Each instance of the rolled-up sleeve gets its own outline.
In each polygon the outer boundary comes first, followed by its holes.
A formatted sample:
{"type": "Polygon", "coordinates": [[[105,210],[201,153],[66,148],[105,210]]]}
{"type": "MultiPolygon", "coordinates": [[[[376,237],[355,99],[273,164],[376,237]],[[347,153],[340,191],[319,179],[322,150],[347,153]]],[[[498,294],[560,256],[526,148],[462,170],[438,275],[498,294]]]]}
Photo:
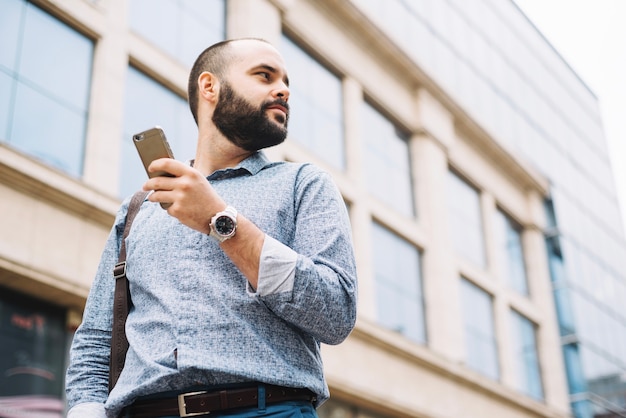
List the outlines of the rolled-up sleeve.
{"type": "Polygon", "coordinates": [[[260,260],[258,283],[257,289],[253,289],[248,282],[247,287],[248,293],[252,296],[265,296],[285,292],[291,292],[293,289],[297,260],[298,256],[296,252],[270,236],[266,235],[262,249],[260,260]]]}

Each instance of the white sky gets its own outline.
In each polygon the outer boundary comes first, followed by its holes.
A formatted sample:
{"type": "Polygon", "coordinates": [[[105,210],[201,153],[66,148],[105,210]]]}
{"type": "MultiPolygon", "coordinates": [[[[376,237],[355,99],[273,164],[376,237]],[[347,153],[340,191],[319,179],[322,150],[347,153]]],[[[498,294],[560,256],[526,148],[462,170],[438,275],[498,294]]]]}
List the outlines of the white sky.
{"type": "Polygon", "coordinates": [[[626,0],[514,0],[515,2],[598,97],[619,198],[622,210],[622,226],[626,221],[626,0]]]}

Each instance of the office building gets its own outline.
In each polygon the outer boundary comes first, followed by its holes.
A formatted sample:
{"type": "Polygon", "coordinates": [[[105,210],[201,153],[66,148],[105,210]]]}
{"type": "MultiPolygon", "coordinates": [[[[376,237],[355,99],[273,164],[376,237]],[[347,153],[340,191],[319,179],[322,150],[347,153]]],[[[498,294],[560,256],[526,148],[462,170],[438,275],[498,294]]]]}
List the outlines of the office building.
{"type": "Polygon", "coordinates": [[[193,158],[197,133],[186,103],[186,82],[191,63],[206,46],[226,38],[249,36],[268,39],[284,53],[291,82],[290,134],[287,142],[267,152],[270,159],[313,162],[331,173],[343,194],[350,213],[359,275],[359,317],[355,330],[344,344],[322,348],[332,398],[318,411],[322,417],[566,417],[593,418],[626,416],[626,293],[624,232],[596,97],[511,0],[0,0],[0,339],[0,416],[38,409],[64,413],[63,380],[72,333],[78,325],[102,249],[121,199],[140,187],[146,176],[131,142],[131,134],[155,125],[164,127],[177,159],[193,158]]]}

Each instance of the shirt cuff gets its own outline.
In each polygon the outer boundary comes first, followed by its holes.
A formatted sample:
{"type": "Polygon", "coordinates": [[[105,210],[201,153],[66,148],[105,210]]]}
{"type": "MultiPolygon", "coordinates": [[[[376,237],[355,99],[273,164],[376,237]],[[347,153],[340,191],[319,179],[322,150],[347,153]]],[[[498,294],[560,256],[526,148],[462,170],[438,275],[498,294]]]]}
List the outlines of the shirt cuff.
{"type": "Polygon", "coordinates": [[[266,235],[263,245],[260,258],[259,272],[257,290],[253,289],[249,282],[247,284],[247,292],[252,296],[264,296],[286,292],[291,292],[293,289],[298,254],[290,248],[270,236],[266,235]]]}
{"type": "Polygon", "coordinates": [[[89,402],[87,403],[77,404],[68,411],[67,418],[107,418],[105,411],[104,404],[95,402],[89,402]]]}

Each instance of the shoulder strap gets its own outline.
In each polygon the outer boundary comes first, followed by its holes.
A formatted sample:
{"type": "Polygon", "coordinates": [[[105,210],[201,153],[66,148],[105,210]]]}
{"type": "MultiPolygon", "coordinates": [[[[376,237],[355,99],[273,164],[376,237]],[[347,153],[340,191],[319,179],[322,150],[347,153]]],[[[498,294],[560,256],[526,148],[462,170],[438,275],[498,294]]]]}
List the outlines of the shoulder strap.
{"type": "Polygon", "coordinates": [[[117,264],[115,265],[113,273],[115,280],[115,288],[113,312],[113,322],[110,349],[111,347],[110,362],[109,385],[109,392],[114,387],[124,366],[126,353],[128,348],[128,343],[125,331],[125,324],[131,304],[130,294],[128,286],[128,281],[126,277],[126,248],[125,241],[129,234],[133,221],[148,193],[144,191],[138,191],[132,197],[128,208],[122,240],[117,264]]]}

